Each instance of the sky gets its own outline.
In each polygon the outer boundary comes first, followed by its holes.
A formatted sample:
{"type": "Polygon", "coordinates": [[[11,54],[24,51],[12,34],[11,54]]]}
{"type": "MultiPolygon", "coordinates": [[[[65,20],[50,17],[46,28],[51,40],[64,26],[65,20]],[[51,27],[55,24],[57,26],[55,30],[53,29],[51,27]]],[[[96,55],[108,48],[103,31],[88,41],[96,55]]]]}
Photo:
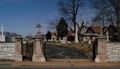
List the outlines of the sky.
{"type": "MultiPolygon", "coordinates": [[[[34,36],[37,32],[36,24],[37,26],[38,22],[42,27],[41,26],[40,31],[42,34],[46,34],[48,30],[51,30],[49,29],[48,28],[48,24],[49,26],[48,22],[55,19],[56,17],[60,18],[61,16],[58,11],[58,9],[57,4],[59,0],[0,0],[0,25],[4,24],[3,25],[4,29],[4,33],[6,31],[14,33],[12,32],[14,32],[18,34],[20,34],[24,37],[30,33],[34,36]]],[[[76,20],[79,24],[80,20],[80,16],[82,13],[82,20],[86,21],[90,21],[93,16],[95,15],[93,10],[90,8],[89,7],[88,3],[87,3],[84,8],[85,12],[81,9],[79,9],[77,17],[77,20],[76,20]]],[[[53,31],[52,29],[51,32],[53,31]]]]}

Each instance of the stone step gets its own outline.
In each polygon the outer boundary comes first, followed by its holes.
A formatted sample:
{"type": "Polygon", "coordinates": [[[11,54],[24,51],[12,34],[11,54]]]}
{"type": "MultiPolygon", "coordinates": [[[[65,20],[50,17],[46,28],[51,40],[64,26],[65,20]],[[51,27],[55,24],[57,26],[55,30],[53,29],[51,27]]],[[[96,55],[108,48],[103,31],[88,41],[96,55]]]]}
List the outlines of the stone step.
{"type": "Polygon", "coordinates": [[[79,62],[93,62],[93,60],[91,59],[47,59],[48,62],[65,62],[63,61],[67,62],[65,61],[72,62],[72,61],[79,62]]]}

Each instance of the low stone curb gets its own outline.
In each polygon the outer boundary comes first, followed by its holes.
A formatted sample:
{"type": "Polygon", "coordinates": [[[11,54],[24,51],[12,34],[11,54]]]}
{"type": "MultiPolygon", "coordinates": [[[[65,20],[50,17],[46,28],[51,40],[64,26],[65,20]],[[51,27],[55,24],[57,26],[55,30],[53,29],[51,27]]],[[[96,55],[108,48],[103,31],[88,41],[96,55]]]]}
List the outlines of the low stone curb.
{"type": "Polygon", "coordinates": [[[10,63],[0,63],[0,66],[12,66],[12,64],[10,63]]]}

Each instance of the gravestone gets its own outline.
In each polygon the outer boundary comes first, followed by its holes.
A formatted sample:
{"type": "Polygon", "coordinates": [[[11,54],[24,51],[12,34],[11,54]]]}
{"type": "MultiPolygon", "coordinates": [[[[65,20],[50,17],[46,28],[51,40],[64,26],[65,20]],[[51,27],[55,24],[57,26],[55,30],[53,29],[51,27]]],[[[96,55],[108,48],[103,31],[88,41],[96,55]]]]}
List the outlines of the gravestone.
{"type": "Polygon", "coordinates": [[[63,40],[61,40],[61,43],[63,43],[63,40]]]}
{"type": "Polygon", "coordinates": [[[67,43],[67,37],[63,37],[63,44],[67,43]]]}
{"type": "Polygon", "coordinates": [[[71,41],[67,41],[67,43],[71,43],[71,41]]]}
{"type": "Polygon", "coordinates": [[[53,41],[53,39],[49,40],[52,41],[53,41]]]}
{"type": "Polygon", "coordinates": [[[44,36],[40,35],[40,29],[39,29],[41,26],[39,24],[35,27],[38,27],[38,32],[37,33],[34,38],[34,42],[33,51],[32,61],[35,62],[45,62],[46,60],[43,54],[43,37],[44,36]]]}

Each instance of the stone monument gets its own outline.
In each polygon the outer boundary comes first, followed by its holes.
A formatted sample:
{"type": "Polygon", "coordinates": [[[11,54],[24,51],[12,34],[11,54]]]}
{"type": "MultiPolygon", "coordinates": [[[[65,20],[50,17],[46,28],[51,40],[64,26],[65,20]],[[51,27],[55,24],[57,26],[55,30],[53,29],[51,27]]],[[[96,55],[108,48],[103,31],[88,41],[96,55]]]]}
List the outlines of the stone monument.
{"type": "Polygon", "coordinates": [[[101,27],[100,32],[101,30],[100,35],[100,36],[96,38],[97,42],[97,49],[96,53],[98,53],[96,55],[95,62],[107,62],[108,61],[107,52],[107,41],[105,36],[103,35],[102,30],[102,24],[101,27]]]}
{"type": "Polygon", "coordinates": [[[78,39],[77,27],[77,24],[76,26],[75,37],[75,43],[78,43],[79,42],[78,39]]]}
{"type": "Polygon", "coordinates": [[[46,60],[43,54],[43,38],[41,34],[40,33],[40,27],[42,27],[38,24],[36,27],[38,28],[38,32],[37,33],[34,37],[34,41],[33,52],[32,61],[35,62],[45,62],[46,60]]]}
{"type": "Polygon", "coordinates": [[[5,42],[5,36],[3,34],[3,23],[2,25],[1,31],[0,40],[1,42],[5,42]]]}
{"type": "Polygon", "coordinates": [[[67,37],[63,37],[63,44],[66,44],[67,42],[67,37]]]}

